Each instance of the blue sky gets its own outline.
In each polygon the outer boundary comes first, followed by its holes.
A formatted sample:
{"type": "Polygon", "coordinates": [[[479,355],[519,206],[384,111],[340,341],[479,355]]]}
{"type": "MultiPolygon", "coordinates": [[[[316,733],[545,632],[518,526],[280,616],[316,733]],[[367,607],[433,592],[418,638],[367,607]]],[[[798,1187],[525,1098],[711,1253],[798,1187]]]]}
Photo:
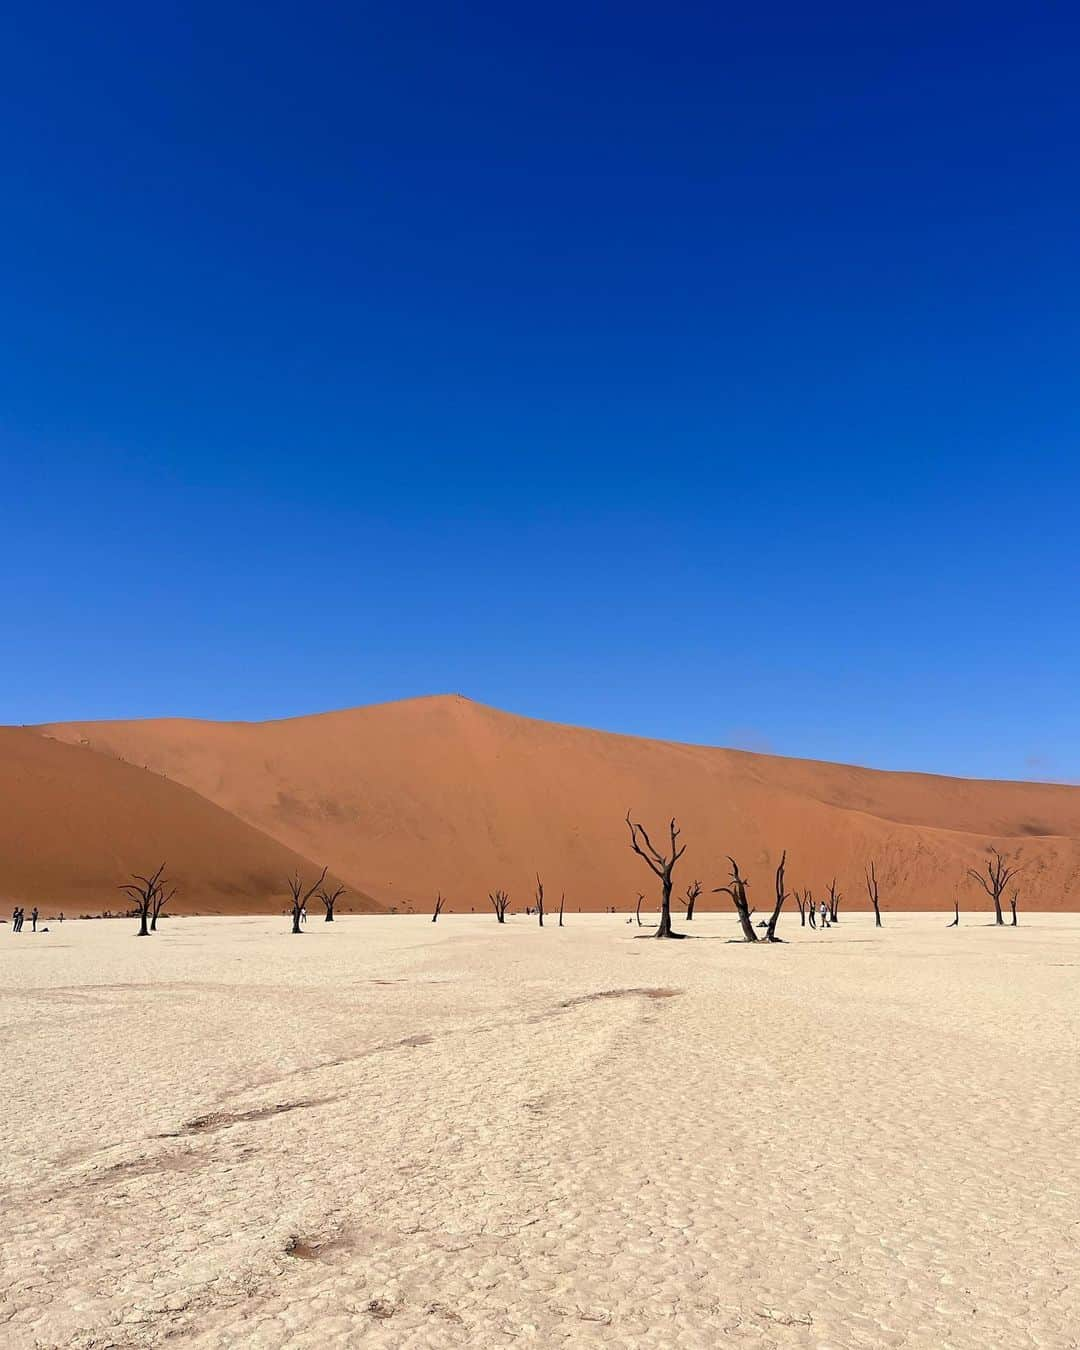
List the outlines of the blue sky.
{"type": "Polygon", "coordinates": [[[0,410],[2,614],[0,722],[157,714],[259,719],[448,690],[531,715],[637,733],[893,767],[997,777],[1079,779],[1077,560],[1080,299],[1078,13],[1072,5],[421,5],[12,5],[0,19],[0,246],[0,410]]]}

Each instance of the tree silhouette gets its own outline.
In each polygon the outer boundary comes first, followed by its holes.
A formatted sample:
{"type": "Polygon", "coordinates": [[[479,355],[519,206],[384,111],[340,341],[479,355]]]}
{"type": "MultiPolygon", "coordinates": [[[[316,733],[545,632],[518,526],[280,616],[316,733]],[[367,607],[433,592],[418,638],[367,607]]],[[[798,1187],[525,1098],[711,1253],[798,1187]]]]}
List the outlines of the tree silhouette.
{"type": "Polygon", "coordinates": [[[782,855],[776,871],[775,884],[775,905],[767,927],[766,942],[779,942],[783,940],[776,936],[776,928],[784,902],[787,897],[784,889],[785,879],[786,849],[782,855]]]}
{"type": "Polygon", "coordinates": [[[975,869],[968,869],[968,875],[978,883],[992,900],[995,912],[995,925],[1004,926],[1001,898],[1009,882],[1020,870],[1020,866],[1011,866],[1009,855],[1000,853],[996,847],[990,845],[988,852],[994,856],[986,861],[986,875],[975,869]]]}
{"type": "Polygon", "coordinates": [[[494,909],[498,923],[503,924],[505,920],[505,916],[511,906],[511,899],[508,892],[501,890],[497,890],[489,895],[489,900],[494,909]]]}
{"type": "Polygon", "coordinates": [[[732,899],[740,922],[745,942],[757,942],[758,938],[751,921],[752,910],[749,905],[746,888],[749,883],[740,874],[738,866],[734,859],[729,855],[728,859],[731,864],[732,874],[729,886],[715,888],[714,893],[727,893],[732,899]]]}
{"type": "Polygon", "coordinates": [[[445,902],[440,891],[437,895],[432,916],[432,923],[436,922],[442,911],[445,902]]]}
{"type": "Polygon", "coordinates": [[[308,902],[322,885],[328,868],[324,867],[319,877],[311,887],[305,890],[300,874],[296,872],[292,878],[288,878],[287,882],[292,898],[292,933],[296,935],[301,933],[301,920],[302,914],[308,902]]]}
{"type": "Polygon", "coordinates": [[[317,897],[323,904],[325,911],[325,922],[333,922],[335,916],[334,911],[337,901],[345,892],[346,888],[342,885],[332,890],[324,886],[318,890],[317,897]]]}
{"type": "Polygon", "coordinates": [[[133,881],[118,887],[135,902],[135,908],[140,920],[139,936],[149,936],[151,931],[156,931],[156,920],[165,904],[175,895],[175,888],[169,890],[163,875],[166,864],[163,862],[152,875],[132,874],[133,881]]]}
{"type": "Polygon", "coordinates": [[[883,926],[881,919],[879,903],[879,890],[874,861],[872,859],[866,871],[866,883],[869,899],[875,915],[875,926],[879,928],[883,926]]]}
{"type": "Polygon", "coordinates": [[[675,865],[685,852],[686,845],[678,845],[679,832],[674,816],[669,823],[670,853],[664,854],[655,848],[643,826],[632,821],[629,810],[626,819],[630,832],[632,849],[646,864],[660,880],[662,889],[661,916],[655,937],[665,939],[684,938],[684,934],[673,932],[671,925],[671,908],[672,874],[675,865]]]}
{"type": "Polygon", "coordinates": [[[701,882],[695,879],[686,889],[684,898],[679,901],[686,911],[686,920],[691,921],[694,916],[695,905],[702,892],[701,882]]]}

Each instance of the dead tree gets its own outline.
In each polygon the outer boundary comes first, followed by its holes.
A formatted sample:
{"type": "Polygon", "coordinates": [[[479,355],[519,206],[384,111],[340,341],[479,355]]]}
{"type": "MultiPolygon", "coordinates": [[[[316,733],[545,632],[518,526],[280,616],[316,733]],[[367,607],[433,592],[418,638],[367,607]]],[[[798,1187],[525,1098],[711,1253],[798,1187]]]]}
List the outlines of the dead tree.
{"type": "Polygon", "coordinates": [[[150,932],[156,932],[158,918],[165,907],[176,894],[176,887],[167,888],[167,882],[161,880],[154,898],[151,911],[150,932]]]}
{"type": "Polygon", "coordinates": [[[1017,926],[1017,907],[1019,892],[1015,888],[1010,901],[1012,916],[1011,926],[1017,926]]]}
{"type": "Polygon", "coordinates": [[[954,920],[947,925],[947,927],[958,927],[959,923],[959,908],[958,899],[955,899],[954,904],[954,920]]]}
{"type": "Polygon", "coordinates": [[[324,867],[319,877],[311,887],[305,890],[303,881],[298,871],[287,882],[292,898],[292,933],[296,935],[302,932],[301,921],[308,902],[322,886],[326,875],[326,867],[324,867]]]}
{"type": "Polygon", "coordinates": [[[346,889],[343,885],[331,890],[324,886],[318,892],[317,898],[323,903],[325,911],[325,922],[334,922],[334,909],[337,902],[346,889]]]}
{"type": "Polygon", "coordinates": [[[875,915],[875,927],[882,927],[879,903],[879,890],[874,861],[872,860],[866,871],[866,883],[869,899],[875,915]]]}
{"type": "Polygon", "coordinates": [[[1019,866],[1010,866],[1008,855],[1001,854],[995,847],[991,846],[988,850],[994,857],[986,862],[986,875],[975,869],[968,869],[968,875],[978,883],[991,899],[994,905],[996,926],[1004,926],[1001,898],[1011,878],[1020,870],[1019,866]]]}
{"type": "Polygon", "coordinates": [[[816,911],[813,895],[811,889],[806,889],[805,896],[807,907],[807,916],[809,925],[812,929],[816,929],[817,924],[816,911]]]}
{"type": "Polygon", "coordinates": [[[797,906],[800,916],[800,926],[805,927],[807,922],[806,918],[805,901],[799,890],[792,891],[792,897],[797,906]]]}
{"type": "Polygon", "coordinates": [[[637,926],[643,926],[640,915],[641,911],[641,907],[645,897],[643,893],[638,893],[638,896],[636,908],[636,912],[637,926]]]}
{"type": "Polygon", "coordinates": [[[498,923],[503,924],[511,903],[509,893],[503,890],[497,890],[489,895],[489,900],[494,909],[498,923]]]}
{"type": "Polygon", "coordinates": [[[432,922],[435,923],[442,911],[445,901],[439,891],[436,898],[432,916],[432,922]]]}
{"type": "Polygon", "coordinates": [[[786,849],[782,854],[776,873],[775,882],[775,906],[768,923],[765,941],[770,942],[779,942],[784,941],[776,936],[776,928],[784,902],[787,897],[784,889],[786,856],[786,849]]]}
{"type": "Polygon", "coordinates": [[[560,898],[558,927],[564,926],[563,915],[564,917],[565,897],[565,892],[562,892],[560,898]]]}
{"type": "Polygon", "coordinates": [[[671,908],[672,875],[674,867],[685,851],[686,845],[678,845],[679,830],[673,817],[669,824],[670,852],[664,855],[653,846],[643,826],[632,822],[629,810],[626,819],[631,835],[631,847],[636,854],[641,857],[661,882],[662,891],[660,923],[654,936],[658,938],[681,938],[685,935],[674,932],[671,926],[671,908]]]}
{"type": "Polygon", "coordinates": [[[537,876],[536,901],[536,910],[540,927],[544,927],[544,886],[538,873],[537,876]]]}
{"type": "Polygon", "coordinates": [[[737,863],[729,855],[732,871],[731,883],[727,886],[714,889],[714,893],[726,893],[732,898],[746,942],[757,942],[758,938],[751,921],[752,910],[749,905],[746,890],[748,883],[740,874],[737,863]]]}
{"type": "Polygon", "coordinates": [[[141,920],[138,936],[150,936],[150,920],[162,881],[165,865],[164,861],[150,877],[139,874],[133,874],[133,881],[118,887],[134,901],[135,911],[141,920]]]}
{"type": "Polygon", "coordinates": [[[832,924],[838,924],[838,910],[842,895],[836,888],[836,878],[834,878],[827,888],[829,893],[829,922],[832,924]]]}
{"type": "Polygon", "coordinates": [[[681,899],[678,903],[682,904],[686,911],[686,920],[691,921],[694,916],[694,911],[696,903],[702,892],[702,888],[700,882],[695,879],[686,889],[685,899],[681,899]]]}

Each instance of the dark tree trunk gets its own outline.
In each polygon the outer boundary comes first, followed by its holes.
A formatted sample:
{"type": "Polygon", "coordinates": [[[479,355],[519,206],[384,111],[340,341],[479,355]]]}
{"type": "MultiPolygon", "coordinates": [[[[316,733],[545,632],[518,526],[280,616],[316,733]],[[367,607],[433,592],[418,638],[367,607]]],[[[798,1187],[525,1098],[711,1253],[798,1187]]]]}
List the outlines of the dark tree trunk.
{"type": "Polygon", "coordinates": [[[686,845],[678,845],[679,830],[673,817],[669,823],[670,853],[666,855],[654,848],[645,829],[633,822],[628,811],[626,821],[630,830],[632,850],[641,857],[661,882],[662,888],[662,898],[660,922],[654,937],[662,939],[680,939],[686,936],[672,930],[671,911],[672,874],[674,867],[685,851],[686,845]]]}
{"type": "Polygon", "coordinates": [[[876,866],[872,860],[866,874],[866,882],[869,899],[875,914],[875,925],[878,929],[883,926],[881,920],[879,902],[879,887],[876,875],[876,866]]]}
{"type": "Polygon", "coordinates": [[[958,899],[954,905],[954,920],[946,927],[958,927],[959,923],[959,912],[958,899]]]}
{"type": "Polygon", "coordinates": [[[1001,904],[1001,898],[1010,880],[1021,868],[1009,865],[1008,855],[1001,854],[999,850],[992,846],[988,850],[993,856],[993,860],[986,863],[986,876],[974,869],[969,869],[968,875],[979,884],[991,899],[994,906],[996,926],[1004,926],[1004,921],[1001,904]]]}
{"type": "Polygon", "coordinates": [[[325,922],[330,923],[334,921],[334,916],[333,905],[326,906],[325,918],[325,922]]]}
{"type": "Polygon", "coordinates": [[[1017,926],[1017,901],[1014,897],[1010,902],[1012,914],[1012,919],[1011,926],[1017,926]]]}
{"type": "Polygon", "coordinates": [[[759,940],[752,923],[751,918],[753,911],[749,905],[746,893],[746,881],[740,876],[738,866],[734,859],[729,856],[732,869],[732,883],[725,887],[716,888],[717,893],[726,893],[731,897],[738,916],[745,941],[755,943],[759,940]]]}
{"type": "Polygon", "coordinates": [[[784,902],[787,897],[784,888],[786,853],[785,849],[778,866],[775,879],[776,897],[774,909],[768,923],[766,934],[766,941],[773,943],[783,941],[776,934],[776,928],[784,902]]]}
{"type": "Polygon", "coordinates": [[[637,926],[643,926],[640,915],[641,911],[641,907],[644,899],[644,894],[639,894],[636,909],[636,914],[637,926]]]}
{"type": "Polygon", "coordinates": [[[140,911],[140,928],[137,936],[149,936],[148,921],[148,911],[143,907],[140,911]]]}
{"type": "Polygon", "coordinates": [[[660,923],[654,937],[658,938],[675,939],[682,938],[686,935],[675,932],[671,925],[671,894],[672,886],[670,870],[665,869],[665,874],[662,880],[662,902],[660,923]]]}
{"type": "Polygon", "coordinates": [[[563,921],[565,902],[565,893],[562,893],[560,901],[558,925],[560,927],[565,926],[563,921]]]}
{"type": "Polygon", "coordinates": [[[293,919],[292,934],[301,934],[301,912],[299,908],[294,907],[292,914],[293,919]]]}

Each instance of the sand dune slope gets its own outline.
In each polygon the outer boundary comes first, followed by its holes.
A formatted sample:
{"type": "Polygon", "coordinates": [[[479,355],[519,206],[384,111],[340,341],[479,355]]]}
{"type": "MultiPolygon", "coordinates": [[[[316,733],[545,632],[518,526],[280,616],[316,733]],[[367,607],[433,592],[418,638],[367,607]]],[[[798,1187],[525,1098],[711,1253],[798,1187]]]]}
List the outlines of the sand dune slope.
{"type": "MultiPolygon", "coordinates": [[[[285,877],[297,868],[314,880],[318,870],[309,860],[182,785],[113,758],[46,739],[27,730],[0,727],[0,895],[4,902],[39,904],[48,915],[63,909],[68,916],[121,910],[125,902],[116,888],[134,872],[151,870],[164,860],[179,891],[169,908],[172,913],[265,912],[286,906],[285,877]]],[[[369,897],[352,894],[349,901],[353,909],[377,909],[369,897]]]]}
{"type": "MultiPolygon", "coordinates": [[[[1021,906],[1054,911],[1080,907],[1080,789],[1056,785],[973,781],[887,772],[613,735],[513,716],[455,696],[441,696],[268,723],[213,723],[173,720],[52,725],[41,732],[146,766],[181,783],[307,857],[324,859],[386,905],[424,907],[439,887],[455,910],[483,909],[489,889],[507,886],[520,906],[530,898],[538,870],[555,900],[564,887],[572,910],[631,905],[639,889],[655,894],[654,880],[628,849],[624,812],[629,808],[658,835],[674,812],[688,846],[679,883],[698,877],[710,888],[726,880],[726,854],[734,854],[751,879],[753,900],[762,909],[770,902],[773,869],[782,847],[789,852],[789,884],[821,891],[835,875],[850,907],[866,907],[863,867],[876,858],[885,909],[951,908],[956,887],[992,842],[1021,856],[1021,906]]],[[[969,881],[960,888],[961,905],[973,906],[980,896],[969,881]]]]}

